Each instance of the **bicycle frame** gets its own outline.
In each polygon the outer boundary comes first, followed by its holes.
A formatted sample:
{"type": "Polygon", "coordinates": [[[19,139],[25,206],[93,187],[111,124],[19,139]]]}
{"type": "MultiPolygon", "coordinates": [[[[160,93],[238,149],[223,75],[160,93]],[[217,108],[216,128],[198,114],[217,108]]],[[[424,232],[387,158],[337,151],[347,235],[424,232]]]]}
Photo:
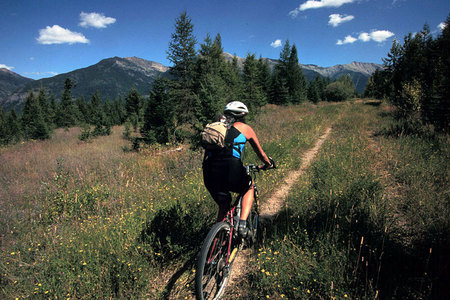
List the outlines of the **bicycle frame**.
{"type": "MultiPolygon", "coordinates": [[[[242,207],[242,201],[244,194],[239,194],[232,206],[226,214],[222,221],[215,224],[210,230],[204,241],[200,252],[199,257],[195,282],[197,298],[202,299],[210,299],[210,295],[215,299],[219,299],[223,293],[229,280],[233,262],[238,252],[243,248],[246,241],[252,243],[256,241],[258,214],[258,190],[256,184],[256,173],[263,169],[256,165],[246,165],[247,173],[252,177],[252,187],[254,195],[254,200],[248,218],[249,228],[247,238],[238,236],[238,228],[242,207]]],[[[271,159],[273,168],[276,168],[274,163],[271,159]]]]}
{"type": "MultiPolygon", "coordinates": [[[[226,264],[229,264],[233,257],[231,250],[232,241],[235,236],[235,230],[237,230],[238,222],[240,217],[242,201],[244,194],[239,194],[237,197],[235,202],[222,221],[230,224],[231,231],[229,236],[229,240],[227,252],[227,257],[226,264]]],[[[254,202],[256,214],[258,214],[258,191],[256,183],[256,173],[260,171],[260,167],[252,164],[245,166],[248,174],[252,177],[252,181],[254,197],[254,202]]],[[[212,257],[207,260],[211,261],[212,257]]]]}

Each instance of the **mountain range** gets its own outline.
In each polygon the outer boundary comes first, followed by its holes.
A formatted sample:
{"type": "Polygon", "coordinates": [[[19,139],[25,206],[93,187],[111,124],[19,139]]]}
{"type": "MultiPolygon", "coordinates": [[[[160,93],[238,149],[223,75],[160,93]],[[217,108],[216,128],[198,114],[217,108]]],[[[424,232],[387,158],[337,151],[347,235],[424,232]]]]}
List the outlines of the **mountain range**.
{"type": "MultiPolygon", "coordinates": [[[[105,59],[94,65],[51,77],[35,80],[23,77],[7,69],[0,69],[0,106],[5,109],[20,108],[30,90],[37,91],[42,85],[48,93],[52,93],[58,99],[62,92],[66,78],[70,78],[75,85],[71,91],[74,98],[83,97],[88,100],[97,90],[103,100],[126,96],[131,88],[135,87],[141,94],[145,95],[149,93],[153,81],[159,76],[168,76],[169,67],[163,65],[159,63],[136,57],[114,57],[105,59]]],[[[314,65],[300,65],[308,81],[312,80],[318,76],[329,77],[333,80],[344,74],[349,74],[355,84],[356,89],[359,93],[363,92],[368,79],[375,70],[383,68],[380,64],[353,62],[349,64],[335,66],[326,68],[314,65]]],[[[272,69],[277,63],[277,60],[267,59],[272,69]]],[[[224,52],[225,59],[230,62],[234,56],[224,52]]],[[[241,67],[245,58],[238,58],[238,62],[241,67]]]]}

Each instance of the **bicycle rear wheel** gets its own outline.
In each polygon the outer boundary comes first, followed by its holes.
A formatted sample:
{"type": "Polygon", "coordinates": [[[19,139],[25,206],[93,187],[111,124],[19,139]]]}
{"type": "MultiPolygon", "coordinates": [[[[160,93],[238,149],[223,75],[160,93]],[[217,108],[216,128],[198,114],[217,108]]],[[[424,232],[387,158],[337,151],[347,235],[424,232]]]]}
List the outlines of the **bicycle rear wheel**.
{"type": "Polygon", "coordinates": [[[212,299],[219,299],[222,295],[228,282],[230,276],[231,262],[227,264],[228,249],[234,250],[229,246],[231,229],[230,223],[220,222],[213,226],[207,236],[201,249],[197,266],[195,279],[196,297],[201,300],[212,299]]]}

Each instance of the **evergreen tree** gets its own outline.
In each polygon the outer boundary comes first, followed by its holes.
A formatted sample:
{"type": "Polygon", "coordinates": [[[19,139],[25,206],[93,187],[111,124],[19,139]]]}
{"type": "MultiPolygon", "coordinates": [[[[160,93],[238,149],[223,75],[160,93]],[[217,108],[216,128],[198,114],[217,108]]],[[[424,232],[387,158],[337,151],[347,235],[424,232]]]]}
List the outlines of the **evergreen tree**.
{"type": "Polygon", "coordinates": [[[248,54],[244,63],[243,78],[244,88],[243,93],[242,100],[248,107],[250,111],[256,111],[260,107],[266,104],[267,100],[260,85],[260,76],[257,61],[254,54],[248,54]]]}
{"type": "Polygon", "coordinates": [[[49,107],[48,116],[50,121],[49,126],[51,126],[51,128],[55,128],[57,124],[57,118],[58,106],[56,103],[56,99],[54,94],[52,93],[50,93],[49,107]]]}
{"type": "Polygon", "coordinates": [[[90,113],[91,119],[91,124],[95,126],[93,132],[92,132],[94,136],[105,135],[110,135],[110,126],[108,121],[107,123],[103,105],[97,90],[92,96],[88,105],[90,113]]]}
{"type": "Polygon", "coordinates": [[[288,103],[289,101],[289,92],[287,84],[287,79],[283,74],[283,70],[277,66],[276,66],[273,73],[271,82],[270,95],[270,102],[274,104],[280,105],[284,105],[288,103]]]}
{"type": "Polygon", "coordinates": [[[321,101],[320,85],[319,81],[322,79],[320,78],[322,77],[318,76],[316,78],[309,83],[308,90],[308,100],[314,103],[319,103],[317,102],[321,101]]]}
{"type": "Polygon", "coordinates": [[[446,26],[443,29],[441,34],[437,38],[433,46],[433,55],[434,53],[433,66],[434,80],[430,90],[429,100],[424,103],[424,110],[429,121],[439,130],[450,132],[450,126],[449,122],[450,118],[450,14],[445,21],[446,26]]]}
{"type": "Polygon", "coordinates": [[[1,106],[0,109],[0,145],[5,145],[9,143],[8,139],[9,133],[7,129],[7,125],[6,116],[1,106]]]}
{"type": "Polygon", "coordinates": [[[296,48],[295,43],[291,48],[286,67],[287,69],[285,73],[287,77],[287,84],[289,95],[289,99],[291,103],[298,103],[306,101],[307,87],[307,82],[305,77],[299,64],[297,48],[296,48]]]}
{"type": "Polygon", "coordinates": [[[266,99],[269,99],[270,95],[271,75],[270,67],[267,59],[263,59],[260,55],[259,61],[258,59],[259,80],[259,84],[261,87],[263,92],[266,99]]]}
{"type": "Polygon", "coordinates": [[[59,103],[56,116],[57,120],[57,127],[69,127],[74,126],[77,122],[77,113],[78,115],[77,109],[71,95],[71,90],[74,85],[68,77],[65,81],[64,88],[61,99],[60,103],[59,103]]]}
{"type": "Polygon", "coordinates": [[[224,79],[225,83],[228,88],[228,95],[227,102],[237,101],[241,100],[240,98],[242,94],[243,86],[241,71],[239,67],[238,60],[237,56],[235,54],[231,62],[225,65],[225,70],[224,79]]]}
{"type": "Polygon", "coordinates": [[[129,92],[125,99],[125,106],[127,117],[127,118],[131,123],[133,126],[135,131],[137,131],[138,125],[140,121],[141,112],[142,104],[142,98],[138,91],[133,87],[129,92]]]}
{"type": "Polygon", "coordinates": [[[77,118],[80,123],[90,123],[90,116],[86,102],[83,96],[81,97],[76,99],[75,103],[79,114],[77,118]]]}
{"type": "Polygon", "coordinates": [[[10,142],[16,143],[20,141],[22,138],[22,129],[20,123],[20,121],[16,114],[15,110],[11,110],[7,115],[6,120],[8,129],[10,136],[10,142]]]}
{"type": "Polygon", "coordinates": [[[280,57],[278,63],[275,67],[272,78],[270,95],[271,97],[271,103],[282,105],[287,104],[290,100],[289,83],[288,79],[289,75],[288,72],[289,58],[291,53],[291,49],[289,41],[287,39],[280,54],[280,57]]]}
{"type": "Polygon", "coordinates": [[[229,89],[228,89],[225,81],[226,71],[226,63],[223,55],[223,51],[220,34],[218,34],[213,43],[208,33],[203,44],[200,45],[201,47],[197,64],[197,82],[196,93],[198,96],[201,106],[198,118],[203,125],[213,120],[217,113],[223,109],[229,97],[229,89]]]}
{"type": "Polygon", "coordinates": [[[173,109],[173,102],[170,96],[169,89],[169,83],[167,79],[159,78],[154,81],[153,86],[144,115],[144,121],[140,131],[142,135],[146,140],[147,143],[152,143],[157,142],[162,144],[170,141],[175,128],[175,112],[173,109]]]}
{"type": "Polygon", "coordinates": [[[45,122],[49,125],[53,123],[51,117],[52,117],[50,113],[50,107],[45,90],[42,85],[41,85],[39,89],[38,96],[38,100],[41,111],[45,122]]]}
{"type": "Polygon", "coordinates": [[[22,114],[22,118],[21,120],[24,136],[27,139],[46,139],[50,138],[50,132],[44,119],[42,115],[41,109],[38,100],[34,95],[33,90],[30,90],[25,102],[22,114]]]}
{"type": "Polygon", "coordinates": [[[200,101],[194,92],[195,64],[197,57],[195,48],[197,41],[193,34],[193,24],[185,11],[175,20],[175,32],[171,35],[171,39],[167,53],[168,60],[173,64],[170,69],[171,74],[176,78],[172,85],[172,92],[178,101],[176,111],[181,123],[187,122],[191,123],[195,123],[200,113],[200,101]]]}

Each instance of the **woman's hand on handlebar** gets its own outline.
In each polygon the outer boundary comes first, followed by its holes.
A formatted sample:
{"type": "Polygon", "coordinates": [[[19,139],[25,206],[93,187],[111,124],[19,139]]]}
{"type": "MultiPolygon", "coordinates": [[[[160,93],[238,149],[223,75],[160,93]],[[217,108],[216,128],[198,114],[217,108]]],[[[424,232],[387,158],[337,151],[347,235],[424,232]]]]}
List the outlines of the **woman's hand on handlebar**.
{"type": "Polygon", "coordinates": [[[275,169],[276,167],[275,161],[270,157],[268,157],[270,162],[270,165],[266,164],[262,166],[260,166],[260,169],[265,170],[271,169],[275,169]]]}

